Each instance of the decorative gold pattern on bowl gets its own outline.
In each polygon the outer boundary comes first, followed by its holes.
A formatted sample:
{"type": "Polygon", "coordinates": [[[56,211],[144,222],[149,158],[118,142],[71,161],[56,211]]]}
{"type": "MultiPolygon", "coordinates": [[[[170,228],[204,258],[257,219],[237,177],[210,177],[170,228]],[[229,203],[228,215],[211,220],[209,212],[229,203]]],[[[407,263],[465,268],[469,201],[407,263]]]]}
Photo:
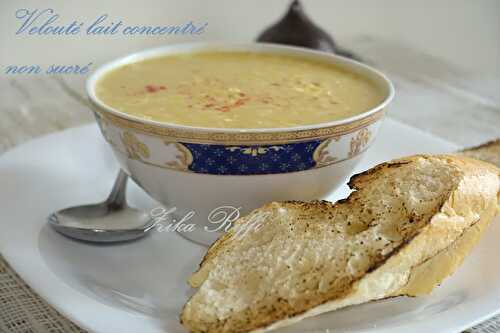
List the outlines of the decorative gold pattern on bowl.
{"type": "Polygon", "coordinates": [[[171,142],[165,141],[165,145],[175,147],[177,152],[178,152],[175,156],[175,161],[169,161],[165,163],[166,166],[173,169],[182,171],[186,171],[193,161],[193,157],[191,153],[185,146],[180,143],[176,142],[171,142]]]}
{"type": "Polygon", "coordinates": [[[352,157],[359,154],[368,143],[371,137],[371,133],[368,128],[363,128],[357,133],[355,137],[351,138],[350,145],[350,150],[348,156],[348,157],[352,157]]]}
{"type": "Polygon", "coordinates": [[[148,147],[135,136],[132,132],[128,131],[124,131],[121,136],[122,142],[126,149],[128,157],[132,159],[141,160],[150,158],[150,151],[148,147]]]}
{"type": "Polygon", "coordinates": [[[385,112],[385,108],[363,118],[348,123],[313,129],[295,130],[272,132],[235,132],[213,131],[205,131],[202,129],[189,129],[174,127],[165,127],[158,125],[147,124],[137,120],[133,120],[104,111],[95,106],[95,111],[110,122],[116,126],[125,129],[129,129],[143,133],[160,137],[165,140],[174,142],[199,143],[209,143],[229,145],[251,145],[274,144],[303,141],[333,137],[337,137],[346,134],[354,132],[371,124],[382,118],[385,112]]]}
{"type": "Polygon", "coordinates": [[[316,149],[313,154],[313,158],[316,162],[316,167],[320,167],[332,164],[338,160],[338,157],[333,156],[328,150],[328,147],[332,141],[334,141],[338,142],[340,139],[340,137],[334,137],[326,140],[321,143],[316,149]]]}
{"type": "Polygon", "coordinates": [[[127,155],[131,159],[138,160],[146,164],[162,168],[186,172],[217,174],[226,174],[245,175],[293,172],[325,167],[353,158],[366,150],[373,135],[372,130],[376,131],[379,121],[384,114],[384,109],[365,117],[345,124],[309,130],[293,130],[278,132],[222,132],[212,132],[208,130],[198,129],[189,130],[173,127],[152,126],[106,113],[96,113],[97,119],[106,140],[116,149],[127,155]],[[240,153],[241,159],[236,155],[226,155],[224,151],[230,154],[240,153]],[[280,160],[286,155],[288,160],[280,160]],[[300,148],[304,143],[309,145],[300,148]],[[164,150],[160,148],[163,143],[164,150]],[[308,146],[313,147],[307,151],[308,146]],[[248,156],[246,160],[243,156],[248,156]]]}
{"type": "Polygon", "coordinates": [[[224,149],[231,151],[231,152],[239,150],[244,154],[250,155],[252,156],[256,156],[260,155],[265,154],[270,150],[277,151],[284,149],[284,147],[280,146],[260,147],[242,147],[234,146],[232,147],[227,147],[224,149]]]}

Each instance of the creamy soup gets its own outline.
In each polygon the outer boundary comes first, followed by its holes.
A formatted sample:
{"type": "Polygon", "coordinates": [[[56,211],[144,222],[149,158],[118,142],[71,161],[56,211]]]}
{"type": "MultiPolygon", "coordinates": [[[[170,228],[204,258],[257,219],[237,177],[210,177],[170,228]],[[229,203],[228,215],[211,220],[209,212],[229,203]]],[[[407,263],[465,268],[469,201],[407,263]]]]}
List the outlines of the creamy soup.
{"type": "Polygon", "coordinates": [[[384,95],[370,80],[325,62],[285,55],[245,52],[201,52],[195,53],[160,57],[124,65],[106,74],[97,84],[96,91],[98,98],[106,104],[122,112],[143,118],[168,123],[200,127],[225,128],[259,128],[288,127],[320,123],[343,119],[369,110],[382,101],[384,95]]]}

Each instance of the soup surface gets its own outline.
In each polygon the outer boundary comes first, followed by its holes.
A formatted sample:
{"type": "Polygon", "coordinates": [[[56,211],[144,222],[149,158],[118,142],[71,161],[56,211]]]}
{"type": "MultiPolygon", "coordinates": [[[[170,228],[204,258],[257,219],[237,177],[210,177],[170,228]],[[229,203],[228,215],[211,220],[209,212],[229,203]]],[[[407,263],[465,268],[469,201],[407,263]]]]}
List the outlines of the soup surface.
{"type": "Polygon", "coordinates": [[[201,52],[186,54],[158,57],[125,65],[109,72],[101,78],[96,87],[97,96],[102,102],[122,112],[148,119],[168,123],[200,127],[225,128],[258,128],[289,127],[327,122],[342,119],[367,111],[381,102],[384,96],[370,80],[327,63],[287,55],[246,52],[201,52]]]}

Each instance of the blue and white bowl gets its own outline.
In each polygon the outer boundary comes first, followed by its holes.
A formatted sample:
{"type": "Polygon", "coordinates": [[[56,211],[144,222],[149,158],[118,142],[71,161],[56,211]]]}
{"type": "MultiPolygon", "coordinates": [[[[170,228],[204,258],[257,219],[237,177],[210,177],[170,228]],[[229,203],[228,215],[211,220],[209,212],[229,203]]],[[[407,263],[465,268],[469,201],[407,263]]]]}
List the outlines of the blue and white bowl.
{"type": "Polygon", "coordinates": [[[210,212],[219,207],[236,207],[243,214],[270,201],[322,199],[345,182],[355,166],[374,140],[387,107],[394,95],[394,89],[391,83],[384,75],[368,66],[342,57],[306,49],[266,44],[247,44],[243,45],[204,43],[174,45],[131,54],[102,66],[90,76],[87,82],[87,91],[103,136],[111,146],[122,167],[145,191],[162,204],[176,207],[179,216],[193,210],[195,214],[189,221],[198,225],[196,231],[186,236],[203,243],[209,243],[216,235],[205,232],[204,227],[214,229],[213,221],[209,221],[210,212]],[[163,55],[209,50],[231,50],[298,55],[332,63],[369,78],[384,92],[385,98],[379,105],[364,113],[338,121],[288,128],[242,129],[201,128],[164,123],[148,120],[121,112],[106,105],[97,98],[95,91],[96,82],[109,71],[125,64],[163,55]]]}

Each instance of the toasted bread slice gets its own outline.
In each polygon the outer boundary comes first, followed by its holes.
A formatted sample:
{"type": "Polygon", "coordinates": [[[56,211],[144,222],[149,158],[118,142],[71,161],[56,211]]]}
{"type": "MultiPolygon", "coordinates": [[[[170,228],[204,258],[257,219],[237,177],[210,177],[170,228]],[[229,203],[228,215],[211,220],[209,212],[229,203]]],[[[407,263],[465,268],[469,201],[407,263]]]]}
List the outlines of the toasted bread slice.
{"type": "Polygon", "coordinates": [[[270,203],[238,220],[233,228],[212,245],[196,273],[190,278],[189,283],[199,289],[186,304],[181,315],[181,322],[191,332],[263,332],[291,324],[305,318],[343,307],[398,295],[417,295],[427,293],[457,268],[497,212],[500,186],[499,170],[492,165],[464,157],[452,156],[427,156],[421,155],[385,163],[352,178],[349,184],[355,191],[346,199],[334,204],[327,202],[302,203],[298,202],[270,203]]]}
{"type": "Polygon", "coordinates": [[[500,138],[475,147],[466,149],[458,153],[463,155],[484,161],[495,165],[500,168],[500,138]]]}

